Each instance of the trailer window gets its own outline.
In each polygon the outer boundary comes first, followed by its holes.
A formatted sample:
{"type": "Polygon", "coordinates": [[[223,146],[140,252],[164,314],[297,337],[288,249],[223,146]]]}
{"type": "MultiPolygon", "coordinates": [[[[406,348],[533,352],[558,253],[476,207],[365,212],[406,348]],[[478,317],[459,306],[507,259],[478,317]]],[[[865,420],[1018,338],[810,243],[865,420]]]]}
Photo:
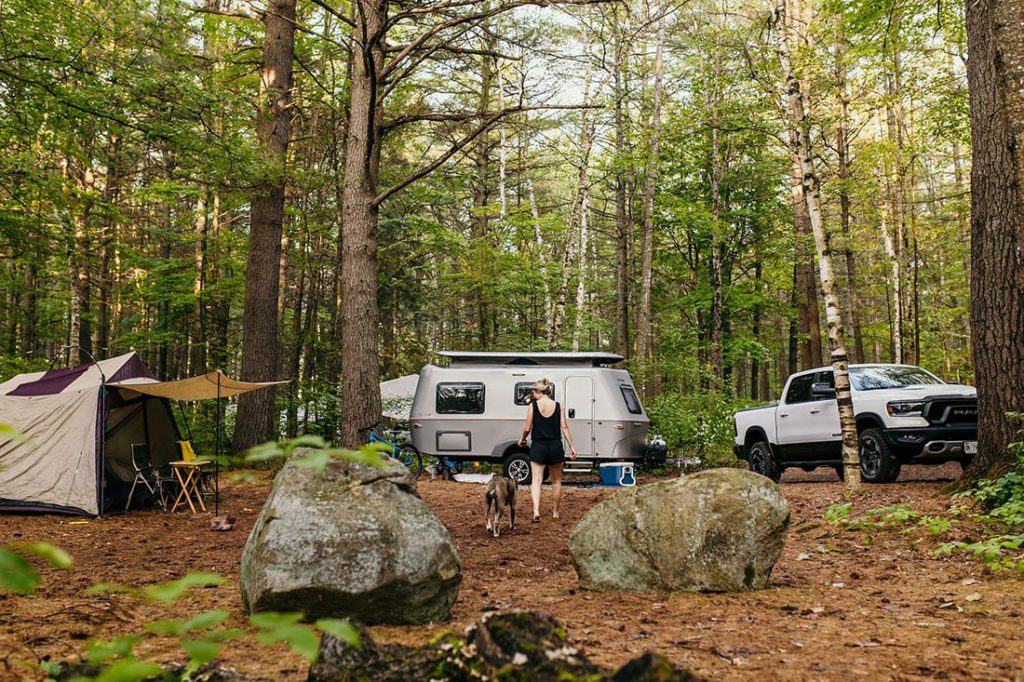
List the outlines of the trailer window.
{"type": "Polygon", "coordinates": [[[621,386],[620,388],[628,411],[632,414],[642,414],[642,408],[639,400],[632,386],[621,386]]]}
{"type": "Polygon", "coordinates": [[[439,383],[437,387],[436,402],[436,412],[440,414],[480,414],[484,413],[485,397],[485,386],[481,383],[439,383]]]}
{"type": "MultiPolygon", "coordinates": [[[[514,403],[517,405],[524,406],[530,404],[532,397],[532,389],[534,382],[519,382],[515,384],[514,393],[514,403]]],[[[553,383],[551,387],[552,389],[551,398],[555,400],[555,387],[553,383]]]]}

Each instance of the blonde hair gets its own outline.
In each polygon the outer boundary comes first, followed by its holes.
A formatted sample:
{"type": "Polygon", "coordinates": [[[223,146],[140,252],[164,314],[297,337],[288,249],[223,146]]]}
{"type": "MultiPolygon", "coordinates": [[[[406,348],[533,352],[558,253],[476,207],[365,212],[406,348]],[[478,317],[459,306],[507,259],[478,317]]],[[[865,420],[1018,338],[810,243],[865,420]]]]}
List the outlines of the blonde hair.
{"type": "Polygon", "coordinates": [[[542,379],[534,383],[532,389],[550,397],[553,392],[553,384],[546,378],[542,378],[542,379]]]}

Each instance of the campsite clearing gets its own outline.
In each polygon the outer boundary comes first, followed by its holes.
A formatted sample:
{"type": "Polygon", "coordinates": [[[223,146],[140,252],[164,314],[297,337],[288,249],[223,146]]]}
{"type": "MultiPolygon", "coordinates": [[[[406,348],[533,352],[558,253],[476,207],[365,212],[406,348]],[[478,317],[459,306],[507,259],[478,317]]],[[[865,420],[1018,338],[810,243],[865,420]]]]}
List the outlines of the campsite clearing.
{"type": "MultiPolygon", "coordinates": [[[[524,489],[519,501],[520,527],[495,539],[484,532],[482,485],[421,480],[420,493],[449,528],[459,549],[463,572],[462,588],[450,622],[429,626],[372,628],[377,641],[423,644],[445,628],[462,628],[488,609],[533,608],[549,612],[564,623],[572,640],[600,665],[619,665],[643,651],[655,650],[694,672],[715,679],[831,679],[1018,678],[1024,675],[1024,637],[1019,626],[1024,606],[1024,579],[995,574],[963,558],[936,558],[931,553],[939,541],[923,529],[889,528],[850,530],[830,526],[823,517],[830,504],[842,501],[842,485],[823,470],[815,473],[788,472],[781,485],[794,510],[787,545],[766,591],[729,595],[626,593],[590,593],[579,590],[564,540],[570,528],[591,506],[614,492],[608,489],[568,487],[561,522],[545,517],[539,525],[529,524],[529,493],[524,489]]],[[[43,581],[35,597],[0,595],[0,679],[21,679],[27,672],[23,662],[41,659],[68,660],[85,649],[89,638],[141,633],[146,622],[168,618],[186,618],[212,608],[231,612],[227,627],[244,625],[237,582],[241,549],[269,488],[266,479],[253,482],[224,482],[221,510],[237,518],[234,530],[220,534],[207,530],[211,514],[141,512],[99,519],[34,515],[6,515],[0,531],[0,546],[44,540],[67,549],[77,562],[69,573],[43,568],[43,581]],[[143,603],[125,594],[87,595],[86,589],[99,581],[137,587],[173,580],[195,570],[219,573],[231,581],[223,586],[193,590],[169,607],[143,603]]],[[[900,502],[931,515],[944,512],[949,500],[939,494],[944,481],[959,473],[957,465],[938,468],[907,467],[898,484],[870,486],[854,505],[855,514],[900,502]]],[[[306,662],[280,646],[268,647],[244,640],[229,643],[220,659],[224,665],[272,679],[305,679],[306,662]]],[[[137,654],[160,661],[183,660],[171,641],[154,637],[137,646],[137,654]]]]}

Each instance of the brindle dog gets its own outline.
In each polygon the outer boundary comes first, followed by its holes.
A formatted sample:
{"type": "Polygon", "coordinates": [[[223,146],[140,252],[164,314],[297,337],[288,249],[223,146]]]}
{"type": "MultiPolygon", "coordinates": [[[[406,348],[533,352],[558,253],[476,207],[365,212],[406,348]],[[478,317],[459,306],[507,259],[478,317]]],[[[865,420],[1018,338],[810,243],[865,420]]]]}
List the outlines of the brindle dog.
{"type": "Polygon", "coordinates": [[[515,529],[515,504],[517,488],[516,482],[511,478],[503,476],[493,476],[487,484],[485,493],[486,511],[486,525],[487,531],[492,532],[494,537],[499,537],[499,524],[505,507],[508,506],[510,519],[509,530],[515,529]]]}

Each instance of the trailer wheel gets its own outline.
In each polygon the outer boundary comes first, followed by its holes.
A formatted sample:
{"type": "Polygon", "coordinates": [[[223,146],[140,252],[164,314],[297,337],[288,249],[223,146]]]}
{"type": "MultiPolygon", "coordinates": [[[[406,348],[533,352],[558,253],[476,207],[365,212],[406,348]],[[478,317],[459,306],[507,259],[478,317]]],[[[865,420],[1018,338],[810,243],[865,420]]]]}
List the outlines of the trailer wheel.
{"type": "Polygon", "coordinates": [[[526,452],[521,451],[517,451],[508,456],[503,463],[503,474],[508,477],[513,479],[519,485],[529,485],[531,481],[531,468],[530,461],[526,452]]]}
{"type": "Polygon", "coordinates": [[[780,467],[768,443],[760,441],[753,444],[750,448],[748,456],[749,470],[764,476],[777,483],[781,479],[782,473],[782,467],[780,467]]]}

